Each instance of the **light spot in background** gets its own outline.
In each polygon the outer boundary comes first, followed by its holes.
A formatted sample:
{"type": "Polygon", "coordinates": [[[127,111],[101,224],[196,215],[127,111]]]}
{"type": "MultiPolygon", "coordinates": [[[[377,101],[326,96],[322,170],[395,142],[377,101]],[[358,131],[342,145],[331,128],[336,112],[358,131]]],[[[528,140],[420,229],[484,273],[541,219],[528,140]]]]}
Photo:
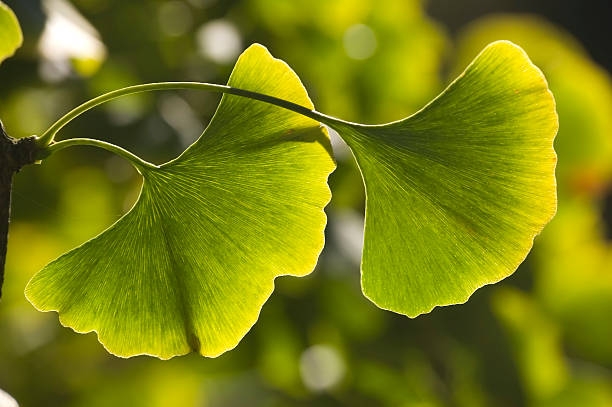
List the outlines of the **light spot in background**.
{"type": "MultiPolygon", "coordinates": [[[[106,113],[112,125],[117,126],[123,126],[131,124],[143,118],[148,112],[150,108],[150,102],[155,96],[147,93],[142,93],[116,99],[102,105],[101,107],[106,113]]],[[[111,59],[106,63],[95,76],[88,81],[88,85],[91,94],[98,95],[116,89],[140,82],[139,76],[134,72],[132,64],[119,62],[111,59]]]]}
{"type": "Polygon", "coordinates": [[[6,116],[5,123],[11,129],[11,133],[21,136],[26,136],[36,134],[68,109],[70,108],[71,99],[66,90],[59,87],[52,89],[32,88],[22,87],[20,92],[17,92],[9,96],[4,96],[2,100],[2,106],[3,112],[6,116]]]}
{"type": "MultiPolygon", "coordinates": [[[[8,335],[6,339],[10,340],[14,353],[18,355],[24,355],[37,349],[50,342],[56,337],[57,329],[56,320],[42,316],[32,314],[31,310],[26,306],[17,306],[12,308],[8,316],[12,329],[11,335],[8,335]]],[[[25,234],[23,228],[16,233],[25,234]]]]}
{"type": "Polygon", "coordinates": [[[346,368],[343,360],[338,351],[333,347],[326,345],[315,345],[306,349],[302,354],[300,360],[300,371],[303,383],[310,390],[314,392],[321,392],[332,388],[340,382],[344,376],[346,368]]]}
{"type": "Polygon", "coordinates": [[[334,212],[334,216],[330,218],[333,223],[333,238],[341,253],[349,259],[356,265],[360,265],[362,256],[364,233],[364,216],[352,210],[345,210],[347,211],[334,212]]]}
{"type": "Polygon", "coordinates": [[[19,407],[18,404],[15,399],[1,389],[0,390],[0,407],[19,407]]]}
{"type": "Polygon", "coordinates": [[[221,64],[233,62],[242,50],[242,40],[239,31],[233,23],[223,19],[219,19],[208,22],[201,27],[197,32],[196,37],[200,53],[204,56],[216,62],[221,64]]]}
{"type": "Polygon", "coordinates": [[[178,134],[183,147],[187,147],[195,141],[197,137],[201,135],[204,129],[203,125],[190,105],[181,97],[174,95],[170,95],[161,97],[158,108],[161,116],[178,134]]]}
{"type": "Polygon", "coordinates": [[[143,117],[146,111],[146,107],[139,95],[133,95],[133,96],[116,99],[104,105],[104,108],[107,112],[110,123],[116,126],[126,126],[135,122],[143,117]]]}
{"type": "Polygon", "coordinates": [[[357,24],[348,28],[345,32],[343,37],[343,41],[345,52],[350,58],[358,60],[364,60],[370,58],[376,51],[378,44],[375,34],[371,28],[363,24],[357,24]]]}
{"type": "Polygon", "coordinates": [[[68,77],[73,70],[83,76],[89,76],[96,72],[106,57],[106,48],[99,38],[99,34],[95,29],[70,3],[64,0],[43,0],[43,6],[47,14],[46,23],[38,45],[38,51],[42,60],[39,70],[39,74],[43,80],[50,82],[56,82],[68,77]]]}
{"type": "Polygon", "coordinates": [[[72,71],[72,67],[69,60],[48,60],[42,59],[39,64],[38,71],[39,75],[45,82],[50,83],[55,83],[60,81],[66,78],[70,75],[72,71]]]}
{"type": "Polygon", "coordinates": [[[341,160],[346,158],[350,156],[350,149],[345,142],[335,130],[327,126],[325,126],[327,129],[329,134],[330,140],[334,155],[336,159],[341,160]]]}
{"type": "Polygon", "coordinates": [[[158,10],[158,18],[161,31],[168,36],[179,36],[188,32],[192,26],[193,22],[193,18],[190,8],[182,1],[175,0],[162,3],[158,10]]]}

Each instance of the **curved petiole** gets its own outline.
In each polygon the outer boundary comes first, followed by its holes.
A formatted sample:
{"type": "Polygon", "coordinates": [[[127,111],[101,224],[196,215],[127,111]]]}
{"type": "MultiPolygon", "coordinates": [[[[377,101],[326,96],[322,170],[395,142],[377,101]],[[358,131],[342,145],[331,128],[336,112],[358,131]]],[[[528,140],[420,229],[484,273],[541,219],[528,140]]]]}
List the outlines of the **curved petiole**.
{"type": "Polygon", "coordinates": [[[82,145],[86,145],[98,147],[114,153],[126,159],[132,163],[142,175],[143,170],[154,168],[159,168],[158,166],[144,160],[132,153],[116,145],[106,142],[100,140],[84,138],[73,138],[57,142],[55,142],[44,148],[45,155],[49,155],[54,152],[61,150],[67,147],[82,145]]]}
{"type": "Polygon", "coordinates": [[[223,93],[245,97],[275,105],[290,110],[326,124],[337,123],[347,123],[343,121],[307,108],[286,100],[263,94],[242,89],[235,88],[224,85],[196,82],[158,82],[131,86],[109,92],[88,101],[73,109],[58,120],[51,126],[39,137],[37,137],[36,142],[39,147],[48,151],[48,146],[53,142],[54,138],[58,131],[75,118],[94,107],[122,96],[150,91],[180,89],[187,89],[204,90],[223,93]]]}

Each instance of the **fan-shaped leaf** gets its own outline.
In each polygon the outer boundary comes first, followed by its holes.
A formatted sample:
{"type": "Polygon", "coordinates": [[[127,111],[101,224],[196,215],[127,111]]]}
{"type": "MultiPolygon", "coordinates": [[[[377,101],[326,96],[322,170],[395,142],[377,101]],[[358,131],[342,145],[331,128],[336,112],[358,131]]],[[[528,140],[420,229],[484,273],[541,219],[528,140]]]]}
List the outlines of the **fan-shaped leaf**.
{"type": "MultiPolygon", "coordinates": [[[[27,297],[40,311],[58,310],[62,324],[81,332],[97,331],[100,340],[110,352],[122,356],[146,354],[167,358],[194,350],[206,356],[216,356],[234,347],[256,321],[261,307],[273,290],[273,278],[286,274],[302,276],[311,272],[323,247],[326,218],[323,209],[331,197],[326,179],[334,168],[327,133],[317,122],[281,108],[236,96],[224,95],[215,116],[201,138],[176,159],[156,169],[143,171],[144,181],[140,197],[129,213],[100,235],[49,264],[31,280],[26,290],[27,297]]],[[[239,59],[229,81],[230,86],[268,94],[311,108],[312,104],[295,73],[284,63],[271,57],[264,47],[253,44],[239,59]]]]}
{"type": "Polygon", "coordinates": [[[554,174],[556,158],[552,143],[558,127],[554,101],[543,76],[520,48],[511,43],[502,41],[491,44],[476,58],[463,74],[438,97],[415,115],[401,121],[379,126],[367,126],[329,121],[353,150],[362,173],[367,192],[367,200],[364,251],[362,261],[362,287],[366,296],[381,307],[413,317],[428,312],[435,306],[464,302],[477,288],[500,280],[512,273],[529,252],[534,237],[553,216],[556,208],[556,190],[554,174]]]}

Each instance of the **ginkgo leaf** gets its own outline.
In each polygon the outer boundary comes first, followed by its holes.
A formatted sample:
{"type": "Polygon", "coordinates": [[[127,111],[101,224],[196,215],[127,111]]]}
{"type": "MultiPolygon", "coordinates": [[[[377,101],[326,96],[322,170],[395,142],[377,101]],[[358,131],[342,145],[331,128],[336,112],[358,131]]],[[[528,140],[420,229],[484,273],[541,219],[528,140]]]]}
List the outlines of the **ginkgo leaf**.
{"type": "Polygon", "coordinates": [[[443,93],[419,112],[409,118],[385,125],[369,126],[324,120],[342,136],[353,151],[363,176],[367,194],[364,248],[361,267],[363,293],[380,307],[413,317],[431,311],[434,306],[462,303],[479,287],[499,281],[512,273],[524,259],[532,245],[534,237],[552,217],[556,211],[555,154],[552,143],[558,127],[555,104],[542,73],[532,64],[523,50],[510,42],[500,41],[489,45],[443,93]]]}
{"type": "Polygon", "coordinates": [[[463,31],[458,41],[455,54],[458,64],[469,62],[475,51],[497,38],[507,39],[521,46],[528,54],[530,58],[543,72],[555,97],[557,111],[563,122],[555,141],[555,149],[562,159],[556,169],[560,202],[571,194],[598,195],[612,179],[612,79],[607,71],[593,61],[588,53],[572,35],[538,16],[505,14],[488,16],[470,23],[463,31]]]}
{"type": "MultiPolygon", "coordinates": [[[[122,356],[145,354],[166,358],[194,351],[206,356],[216,356],[234,347],[257,320],[261,307],[273,290],[274,278],[281,275],[304,276],[312,271],[323,246],[326,218],[323,209],[330,199],[327,177],[335,167],[326,130],[315,121],[276,106],[232,95],[224,95],[216,113],[203,135],[178,158],[157,168],[142,169],[143,185],[139,199],[129,212],[105,232],[52,262],[32,278],[26,289],[26,296],[38,310],[59,312],[62,324],[80,332],[97,331],[100,342],[112,353],[122,356]]],[[[312,109],[312,104],[297,76],[284,62],[274,59],[261,45],[253,45],[241,55],[229,80],[230,86],[268,94],[312,109]]]]}
{"type": "Polygon", "coordinates": [[[2,2],[0,0],[0,63],[9,57],[13,55],[16,50],[21,46],[23,38],[19,23],[15,15],[11,9],[2,2]]]}

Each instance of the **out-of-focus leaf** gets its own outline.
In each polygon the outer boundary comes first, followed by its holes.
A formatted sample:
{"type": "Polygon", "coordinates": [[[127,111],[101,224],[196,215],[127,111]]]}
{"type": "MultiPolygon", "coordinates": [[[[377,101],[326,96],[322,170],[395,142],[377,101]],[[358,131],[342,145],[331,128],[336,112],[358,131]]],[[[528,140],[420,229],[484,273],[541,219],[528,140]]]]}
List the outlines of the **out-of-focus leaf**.
{"type": "Polygon", "coordinates": [[[567,341],[574,351],[587,358],[612,363],[612,324],[603,322],[608,320],[612,312],[612,247],[603,234],[603,227],[597,205],[585,199],[565,200],[557,216],[543,235],[534,257],[536,268],[535,281],[537,294],[548,311],[562,323],[567,341]]]}
{"type": "Polygon", "coordinates": [[[21,46],[23,39],[21,29],[18,21],[12,10],[2,2],[0,2],[0,63],[7,58],[13,55],[16,50],[21,46]]]}
{"type": "Polygon", "coordinates": [[[529,405],[548,407],[571,407],[577,405],[600,407],[612,405],[612,389],[610,385],[611,374],[605,369],[595,369],[591,366],[574,363],[568,363],[563,354],[561,331],[553,318],[526,294],[514,289],[505,288],[497,291],[493,298],[493,309],[507,330],[509,335],[525,391],[530,401],[529,405]]]}
{"type": "Polygon", "coordinates": [[[514,289],[505,288],[498,290],[493,298],[493,309],[505,326],[511,338],[519,368],[521,372],[524,386],[528,396],[534,400],[541,401],[556,396],[568,382],[568,370],[563,358],[559,330],[557,326],[524,294],[514,289]]]}
{"type": "Polygon", "coordinates": [[[558,126],[554,101],[543,76],[520,48],[509,42],[501,41],[489,45],[441,95],[415,115],[403,120],[380,126],[351,125],[330,122],[351,148],[361,169],[367,192],[365,236],[362,264],[362,287],[366,296],[381,307],[413,317],[430,311],[433,307],[464,302],[478,287],[499,281],[513,272],[529,252],[534,237],[553,216],[556,208],[556,190],[554,174],[556,158],[552,145],[558,126]]]}
{"type": "Polygon", "coordinates": [[[387,406],[423,406],[440,407],[444,405],[435,389],[439,379],[422,352],[410,349],[406,350],[407,356],[399,358],[401,364],[401,359],[406,359],[405,365],[401,370],[395,369],[391,363],[382,364],[367,360],[364,356],[360,356],[353,372],[356,390],[361,393],[380,402],[368,404],[387,406]]]}
{"type": "Polygon", "coordinates": [[[303,395],[304,391],[299,372],[299,362],[300,354],[304,346],[297,332],[297,328],[293,320],[289,318],[281,303],[270,301],[262,312],[262,318],[268,322],[257,327],[257,335],[259,346],[257,353],[258,357],[257,367],[262,379],[269,386],[295,396],[303,395]]]}
{"type": "MultiPolygon", "coordinates": [[[[110,352],[122,356],[145,354],[166,358],[194,351],[206,356],[216,356],[234,347],[256,321],[261,307],[272,292],[274,277],[287,274],[301,276],[311,273],[323,244],[323,231],[326,221],[323,209],[330,199],[327,177],[334,168],[327,134],[319,123],[278,107],[234,96],[224,96],[213,119],[202,137],[178,158],[155,169],[143,170],[144,182],[140,197],[130,212],[102,234],[54,261],[33,277],[26,290],[27,298],[41,311],[59,311],[61,323],[79,332],[97,331],[100,340],[110,352]]],[[[228,85],[276,96],[310,108],[312,104],[295,73],[284,63],[271,57],[264,47],[255,44],[240,56],[228,85]]]]}

